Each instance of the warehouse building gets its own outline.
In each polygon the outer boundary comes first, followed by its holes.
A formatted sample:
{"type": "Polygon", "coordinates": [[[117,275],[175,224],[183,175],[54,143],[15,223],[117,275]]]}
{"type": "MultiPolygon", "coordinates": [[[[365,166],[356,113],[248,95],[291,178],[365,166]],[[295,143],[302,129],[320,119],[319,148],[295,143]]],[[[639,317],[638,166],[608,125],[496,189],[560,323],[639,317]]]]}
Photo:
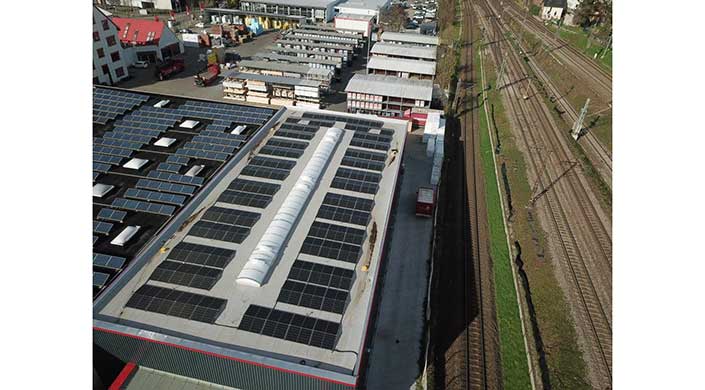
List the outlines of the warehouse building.
{"type": "Polygon", "coordinates": [[[336,6],[336,11],[340,14],[354,15],[371,16],[375,21],[379,20],[379,15],[380,11],[388,7],[389,7],[391,0],[346,0],[336,6]]]}
{"type": "Polygon", "coordinates": [[[370,15],[365,15],[346,13],[340,13],[335,16],[334,26],[338,31],[362,33],[365,38],[370,37],[374,23],[374,16],[370,15]]]}
{"type": "Polygon", "coordinates": [[[384,42],[377,42],[372,47],[370,53],[372,57],[376,56],[394,58],[419,60],[436,62],[437,57],[437,46],[424,46],[404,44],[399,44],[384,42]]]}
{"type": "Polygon", "coordinates": [[[177,214],[202,198],[203,191],[222,173],[222,169],[240,149],[246,146],[250,138],[274,116],[276,110],[201,101],[192,99],[170,98],[109,88],[95,87],[93,93],[93,291],[96,297],[132,264],[132,260],[144,252],[158,249],[161,244],[151,239],[170,225],[177,214]],[[230,133],[237,128],[237,134],[230,133]]]}
{"type": "Polygon", "coordinates": [[[271,29],[286,29],[295,28],[303,23],[308,19],[304,16],[298,15],[290,15],[269,13],[265,12],[247,11],[238,9],[216,8],[205,8],[204,15],[205,20],[212,21],[214,17],[218,20],[225,20],[226,22],[241,23],[251,26],[255,21],[266,30],[271,29]]]}
{"type": "Polygon", "coordinates": [[[152,240],[157,245],[141,254],[119,278],[94,303],[94,343],[126,363],[242,390],[277,389],[355,389],[367,358],[375,295],[386,246],[409,122],[295,108],[280,109],[274,131],[262,126],[228,162],[217,177],[152,240]]]}
{"type": "Polygon", "coordinates": [[[249,60],[242,60],[238,63],[239,71],[246,73],[253,73],[276,76],[286,77],[301,78],[320,82],[324,91],[329,89],[334,76],[334,71],[329,69],[321,68],[313,68],[306,65],[283,63],[275,61],[249,60]]]}
{"type": "Polygon", "coordinates": [[[245,11],[277,15],[294,16],[303,16],[308,20],[315,22],[319,21],[328,22],[332,20],[334,16],[334,6],[342,0],[255,0],[253,1],[240,1],[240,10],[245,11]]]}
{"type": "Polygon", "coordinates": [[[308,58],[321,59],[335,62],[339,66],[345,65],[348,57],[346,54],[328,52],[316,50],[300,49],[289,47],[281,47],[274,45],[264,48],[272,53],[290,56],[296,56],[304,58],[308,58]]]}
{"type": "Polygon", "coordinates": [[[118,27],[120,31],[118,37],[120,41],[127,49],[125,50],[128,57],[127,62],[131,64],[138,60],[145,61],[152,63],[166,60],[184,52],[183,43],[179,40],[174,32],[167,27],[165,23],[159,21],[143,19],[119,18],[113,17],[112,20],[118,27]]]}
{"type": "Polygon", "coordinates": [[[334,78],[338,79],[340,75],[341,64],[340,61],[322,59],[306,57],[286,55],[268,52],[261,52],[254,55],[253,60],[275,61],[285,63],[299,64],[308,66],[312,68],[322,68],[334,71],[334,78]]]}
{"type": "Polygon", "coordinates": [[[319,31],[308,29],[294,29],[287,32],[285,36],[296,37],[303,37],[322,38],[326,40],[326,42],[340,42],[344,44],[349,44],[355,47],[361,47],[363,41],[361,36],[357,34],[348,34],[335,31],[319,31]]]}
{"type": "Polygon", "coordinates": [[[346,64],[352,61],[354,53],[352,48],[348,45],[333,44],[329,43],[313,42],[297,39],[295,39],[291,38],[286,38],[280,39],[275,42],[276,45],[282,48],[290,48],[307,50],[312,51],[318,51],[324,53],[336,53],[342,55],[346,64]]]}
{"type": "Polygon", "coordinates": [[[385,31],[381,35],[381,41],[391,43],[405,44],[425,46],[439,46],[439,38],[436,36],[425,35],[416,33],[405,33],[385,31]]]}
{"type": "Polygon", "coordinates": [[[393,58],[378,56],[372,56],[367,63],[367,73],[378,75],[389,75],[407,79],[428,80],[434,80],[436,69],[436,63],[431,61],[424,61],[408,59],[393,58]]]}
{"type": "Polygon", "coordinates": [[[126,62],[124,50],[118,42],[119,29],[104,12],[95,6],[93,6],[93,84],[112,85],[129,77],[128,64],[126,62]]]}
{"type": "Polygon", "coordinates": [[[377,115],[381,116],[402,117],[407,110],[414,108],[429,108],[432,99],[433,87],[432,81],[426,80],[420,80],[404,79],[393,76],[355,74],[351,79],[345,89],[347,96],[347,106],[348,112],[377,115]]]}

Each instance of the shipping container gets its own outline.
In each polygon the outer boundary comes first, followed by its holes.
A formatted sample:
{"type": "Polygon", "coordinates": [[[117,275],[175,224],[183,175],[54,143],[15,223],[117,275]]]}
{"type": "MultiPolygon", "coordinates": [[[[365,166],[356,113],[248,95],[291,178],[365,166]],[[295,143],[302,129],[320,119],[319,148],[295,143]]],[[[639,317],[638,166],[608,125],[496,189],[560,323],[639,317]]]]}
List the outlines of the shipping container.
{"type": "Polygon", "coordinates": [[[432,188],[424,187],[419,187],[417,191],[416,211],[416,215],[419,216],[432,217],[433,211],[435,196],[434,190],[432,188]]]}

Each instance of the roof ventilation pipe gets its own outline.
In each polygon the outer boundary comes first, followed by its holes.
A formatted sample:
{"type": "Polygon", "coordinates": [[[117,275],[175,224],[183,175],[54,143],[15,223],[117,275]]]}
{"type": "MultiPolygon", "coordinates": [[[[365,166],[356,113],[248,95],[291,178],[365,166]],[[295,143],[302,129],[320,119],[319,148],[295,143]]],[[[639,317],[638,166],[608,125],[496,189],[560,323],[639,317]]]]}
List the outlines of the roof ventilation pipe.
{"type": "Polygon", "coordinates": [[[249,286],[260,287],[280,254],[281,250],[284,245],[302,210],[313,192],[343,133],[341,129],[332,127],[327,130],[325,135],[308,163],[259,241],[236,280],[238,284],[249,286]]]}

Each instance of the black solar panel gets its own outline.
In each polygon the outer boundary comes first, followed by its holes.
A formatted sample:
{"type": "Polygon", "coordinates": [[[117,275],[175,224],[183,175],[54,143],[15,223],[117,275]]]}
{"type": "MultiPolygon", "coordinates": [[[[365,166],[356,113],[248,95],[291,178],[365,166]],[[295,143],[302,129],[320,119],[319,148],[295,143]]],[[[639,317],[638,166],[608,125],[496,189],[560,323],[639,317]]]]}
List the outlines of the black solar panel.
{"type": "Polygon", "coordinates": [[[172,216],[177,207],[170,205],[164,205],[123,198],[115,198],[110,207],[128,210],[151,213],[161,215],[172,216]]]}
{"type": "Polygon", "coordinates": [[[112,229],[114,225],[111,223],[99,221],[93,221],[93,233],[99,234],[108,235],[112,229]]]}
{"type": "Polygon", "coordinates": [[[276,136],[289,138],[296,139],[311,140],[314,135],[312,132],[306,132],[293,130],[289,130],[280,128],[275,134],[276,136]]]}
{"type": "Polygon", "coordinates": [[[202,220],[245,227],[251,227],[260,219],[260,214],[246,211],[225,208],[213,206],[204,213],[202,220]]]}
{"type": "Polygon", "coordinates": [[[178,174],[182,167],[182,165],[163,162],[165,163],[159,163],[159,164],[156,169],[160,171],[170,172],[178,174]]]}
{"type": "Polygon", "coordinates": [[[341,194],[331,193],[327,193],[324,198],[323,203],[324,204],[350,209],[370,212],[374,206],[374,202],[373,200],[349,196],[341,194]]]}
{"type": "Polygon", "coordinates": [[[101,288],[105,286],[110,277],[110,275],[105,273],[99,272],[95,272],[94,270],[93,275],[93,286],[97,288],[101,288]]]}
{"type": "Polygon", "coordinates": [[[232,250],[184,242],[182,241],[175,246],[167,256],[167,260],[172,260],[199,265],[205,265],[211,267],[224,269],[236,254],[236,250],[232,250]]]}
{"type": "Polygon", "coordinates": [[[351,148],[348,148],[345,153],[345,157],[350,157],[380,162],[386,161],[387,155],[384,153],[375,152],[351,148]]]}
{"type": "Polygon", "coordinates": [[[303,132],[313,133],[318,132],[319,128],[315,126],[310,126],[302,124],[288,123],[284,123],[280,128],[280,130],[293,130],[303,132]]]}
{"type": "Polygon", "coordinates": [[[284,148],[267,145],[260,149],[259,153],[268,155],[284,157],[293,158],[298,158],[302,156],[304,151],[297,149],[284,148]]]}
{"type": "Polygon", "coordinates": [[[279,139],[275,138],[271,138],[266,145],[268,146],[272,146],[290,149],[294,149],[303,150],[308,146],[308,143],[299,141],[279,139]]]}
{"type": "Polygon", "coordinates": [[[170,182],[182,184],[196,185],[199,186],[203,184],[205,178],[199,177],[193,177],[177,174],[165,172],[153,171],[148,172],[148,177],[153,179],[170,182]]]}
{"type": "Polygon", "coordinates": [[[334,241],[338,241],[356,245],[361,245],[364,240],[366,231],[363,229],[359,229],[337,225],[321,222],[314,222],[311,227],[308,234],[309,237],[315,237],[334,241]]]}
{"type": "Polygon", "coordinates": [[[112,221],[122,223],[128,214],[125,211],[109,209],[110,208],[102,208],[99,212],[97,216],[98,219],[108,221],[112,221]]]}
{"type": "Polygon", "coordinates": [[[356,192],[372,194],[376,194],[378,189],[378,185],[373,183],[355,180],[340,178],[335,177],[331,183],[331,187],[356,192]]]}
{"type": "Polygon", "coordinates": [[[385,151],[389,150],[390,144],[387,142],[377,142],[359,139],[352,139],[349,146],[361,147],[361,148],[381,150],[385,151]]]}
{"type": "Polygon", "coordinates": [[[273,337],[325,349],[334,349],[340,328],[338,323],[278,310],[255,305],[250,305],[244,315],[238,327],[241,330],[273,337]]]}
{"type": "Polygon", "coordinates": [[[168,192],[186,195],[192,195],[196,191],[196,187],[188,185],[167,182],[163,182],[154,180],[146,179],[139,179],[136,185],[136,188],[148,189],[163,192],[168,192]]]}
{"type": "Polygon", "coordinates": [[[355,169],[340,167],[336,172],[336,177],[340,178],[349,179],[367,182],[374,183],[378,183],[381,179],[381,174],[377,173],[363,171],[355,169]]]}
{"type": "Polygon", "coordinates": [[[122,269],[126,261],[126,258],[122,257],[98,253],[93,253],[93,265],[96,266],[113,270],[117,270],[122,269]]]}
{"type": "Polygon", "coordinates": [[[268,195],[273,195],[282,187],[278,184],[243,179],[239,179],[239,178],[232,181],[228,188],[228,189],[233,190],[252,193],[268,195]]]}
{"type": "Polygon", "coordinates": [[[311,237],[307,237],[302,245],[301,252],[302,253],[353,263],[357,263],[359,259],[361,247],[345,243],[311,237]]]}
{"type": "Polygon", "coordinates": [[[126,306],[137,309],[169,315],[206,323],[214,323],[227,304],[226,300],[213,297],[149,285],[145,284],[138,289],[127,302],[126,306]]]}
{"type": "Polygon", "coordinates": [[[225,190],[218,198],[218,202],[241,205],[258,208],[264,208],[272,201],[272,197],[273,196],[232,190],[225,190]]]}
{"type": "Polygon", "coordinates": [[[318,212],[317,217],[330,220],[344,222],[363,226],[367,225],[370,219],[370,213],[368,212],[359,211],[326,205],[321,205],[318,212]]]}
{"type": "Polygon", "coordinates": [[[247,165],[241,172],[242,175],[265,178],[275,180],[284,180],[289,174],[289,170],[270,168],[262,166],[247,165]]]}
{"type": "Polygon", "coordinates": [[[93,162],[93,171],[97,172],[104,173],[108,172],[111,166],[111,165],[103,163],[97,162],[93,162]]]}
{"type": "Polygon", "coordinates": [[[210,290],[220,278],[222,274],[222,270],[198,265],[169,261],[162,262],[154,271],[149,279],[172,284],[181,285],[201,289],[210,290]]]}
{"type": "Polygon", "coordinates": [[[352,285],[352,281],[354,277],[354,271],[347,269],[300,260],[296,260],[293,265],[288,276],[289,279],[297,280],[303,282],[317,284],[326,287],[330,287],[342,290],[349,291],[352,285]]]}
{"type": "Polygon", "coordinates": [[[124,195],[126,198],[130,198],[152,202],[157,202],[171,204],[175,205],[180,206],[184,204],[186,200],[185,196],[147,190],[144,189],[128,188],[124,195]]]}
{"type": "Polygon", "coordinates": [[[170,155],[167,158],[166,162],[171,164],[182,165],[187,165],[189,161],[189,158],[184,156],[170,155]]]}
{"type": "Polygon", "coordinates": [[[384,162],[372,161],[369,160],[350,157],[344,157],[341,162],[341,165],[346,166],[357,168],[377,171],[382,172],[385,166],[384,162]]]}
{"type": "Polygon", "coordinates": [[[238,226],[217,223],[200,220],[191,229],[188,234],[199,237],[228,242],[240,243],[249,235],[250,229],[238,226]]]}
{"type": "Polygon", "coordinates": [[[295,161],[267,157],[261,156],[256,156],[250,160],[249,165],[253,165],[279,169],[290,170],[296,165],[295,161]]]}
{"type": "Polygon", "coordinates": [[[278,301],[294,305],[311,308],[319,310],[342,314],[344,310],[348,295],[347,291],[329,288],[312,284],[301,283],[297,281],[287,280],[282,287],[278,297],[278,301]]]}

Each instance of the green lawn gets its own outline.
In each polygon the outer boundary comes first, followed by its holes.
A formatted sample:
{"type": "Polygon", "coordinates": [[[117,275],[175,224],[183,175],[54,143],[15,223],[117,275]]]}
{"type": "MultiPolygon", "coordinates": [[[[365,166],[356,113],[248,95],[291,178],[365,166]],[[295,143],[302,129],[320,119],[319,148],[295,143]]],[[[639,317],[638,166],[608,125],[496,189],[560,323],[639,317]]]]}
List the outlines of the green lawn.
{"type": "MultiPolygon", "coordinates": [[[[604,47],[593,38],[589,48],[588,45],[588,33],[579,27],[562,25],[560,28],[559,36],[570,44],[584,53],[589,57],[593,59],[596,53],[598,56],[596,60],[598,63],[602,64],[604,68],[611,71],[612,67],[612,48],[608,49],[606,53],[602,57],[602,51],[604,47]]],[[[557,26],[552,23],[547,26],[552,32],[556,32],[557,26]]]]}
{"type": "MultiPolygon", "coordinates": [[[[499,332],[501,360],[503,375],[504,389],[530,389],[531,385],[519,311],[512,267],[512,254],[509,252],[502,208],[502,203],[498,185],[493,157],[493,149],[490,138],[489,125],[483,109],[479,112],[480,120],[480,148],[481,160],[485,182],[485,194],[487,206],[490,238],[490,253],[493,260],[495,283],[497,317],[499,332]]],[[[479,64],[479,52],[475,53],[477,67],[476,76],[478,83],[481,79],[479,64]]]]}

